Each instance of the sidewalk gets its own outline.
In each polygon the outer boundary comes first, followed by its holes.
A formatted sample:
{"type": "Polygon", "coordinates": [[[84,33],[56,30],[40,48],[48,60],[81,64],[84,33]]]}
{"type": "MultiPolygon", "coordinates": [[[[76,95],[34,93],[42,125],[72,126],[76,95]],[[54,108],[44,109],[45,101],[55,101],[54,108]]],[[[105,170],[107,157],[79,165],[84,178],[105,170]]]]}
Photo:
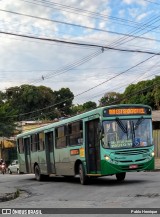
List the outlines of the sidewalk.
{"type": "Polygon", "coordinates": [[[156,158],[155,161],[155,170],[160,170],[160,158],[156,158]]]}

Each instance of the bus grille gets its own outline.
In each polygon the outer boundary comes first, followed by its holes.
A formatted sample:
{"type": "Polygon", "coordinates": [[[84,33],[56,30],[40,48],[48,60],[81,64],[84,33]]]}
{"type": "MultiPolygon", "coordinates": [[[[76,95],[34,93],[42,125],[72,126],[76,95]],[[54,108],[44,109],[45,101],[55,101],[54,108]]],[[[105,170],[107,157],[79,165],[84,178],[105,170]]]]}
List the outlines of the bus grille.
{"type": "Polygon", "coordinates": [[[149,150],[147,149],[142,149],[138,150],[131,150],[121,151],[117,151],[116,150],[115,155],[127,156],[132,155],[145,154],[149,153],[149,150]]]}

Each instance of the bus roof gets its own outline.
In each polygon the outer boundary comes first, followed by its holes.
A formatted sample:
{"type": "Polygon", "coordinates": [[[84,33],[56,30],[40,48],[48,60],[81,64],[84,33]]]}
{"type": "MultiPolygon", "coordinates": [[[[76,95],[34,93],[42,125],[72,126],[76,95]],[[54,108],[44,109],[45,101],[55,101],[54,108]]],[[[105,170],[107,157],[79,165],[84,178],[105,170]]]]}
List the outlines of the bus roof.
{"type": "Polygon", "coordinates": [[[77,115],[72,117],[67,118],[63,120],[58,121],[53,123],[51,123],[47,125],[30,130],[17,135],[17,138],[19,138],[23,136],[23,137],[28,135],[31,134],[37,133],[43,131],[48,130],[55,127],[60,126],[67,123],[76,121],[77,120],[85,118],[89,116],[95,115],[98,114],[102,114],[104,109],[110,108],[114,108],[115,106],[115,108],[126,107],[137,107],[141,106],[142,107],[146,107],[151,109],[151,107],[147,105],[139,104],[117,104],[119,105],[114,105],[102,107],[97,108],[87,112],[80,114],[77,115]]]}

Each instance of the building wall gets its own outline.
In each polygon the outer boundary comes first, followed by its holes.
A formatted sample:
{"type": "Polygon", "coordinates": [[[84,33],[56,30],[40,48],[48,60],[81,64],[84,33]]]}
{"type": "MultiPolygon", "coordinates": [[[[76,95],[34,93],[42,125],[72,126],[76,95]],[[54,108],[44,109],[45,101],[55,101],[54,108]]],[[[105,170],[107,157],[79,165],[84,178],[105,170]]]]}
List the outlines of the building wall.
{"type": "Polygon", "coordinates": [[[160,129],[156,129],[158,130],[153,130],[153,141],[155,145],[155,156],[160,158],[160,129]]]}

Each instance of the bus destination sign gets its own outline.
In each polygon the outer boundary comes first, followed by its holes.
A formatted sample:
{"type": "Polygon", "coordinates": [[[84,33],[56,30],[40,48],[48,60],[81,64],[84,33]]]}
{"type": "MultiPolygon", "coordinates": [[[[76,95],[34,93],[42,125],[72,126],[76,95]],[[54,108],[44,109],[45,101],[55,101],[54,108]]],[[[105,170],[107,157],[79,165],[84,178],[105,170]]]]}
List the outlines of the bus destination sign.
{"type": "Polygon", "coordinates": [[[145,107],[126,107],[114,108],[116,107],[112,108],[106,109],[104,111],[104,116],[108,116],[121,115],[140,115],[151,114],[151,110],[149,108],[145,107]]]}

